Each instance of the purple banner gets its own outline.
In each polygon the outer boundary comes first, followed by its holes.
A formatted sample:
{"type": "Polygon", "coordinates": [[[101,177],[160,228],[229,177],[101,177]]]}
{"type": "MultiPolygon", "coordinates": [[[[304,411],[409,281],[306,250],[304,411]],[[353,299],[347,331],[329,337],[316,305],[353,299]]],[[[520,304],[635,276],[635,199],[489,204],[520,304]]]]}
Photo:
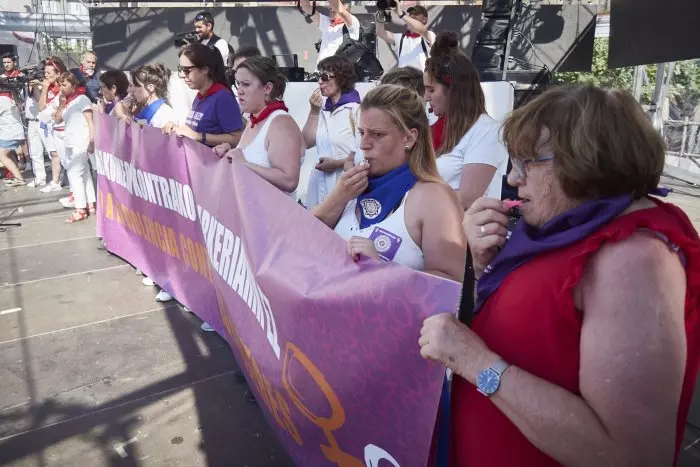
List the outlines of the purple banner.
{"type": "Polygon", "coordinates": [[[346,250],[346,242],[291,199],[240,164],[217,159],[208,147],[192,141],[163,136],[158,130],[136,125],[128,126],[112,117],[98,114],[96,139],[99,195],[99,230],[109,249],[144,271],[157,283],[209,323],[227,339],[268,420],[295,463],[301,466],[380,466],[426,466],[445,367],[421,359],[417,342],[423,320],[430,315],[455,309],[459,296],[459,284],[423,274],[393,263],[353,262],[346,250]]]}

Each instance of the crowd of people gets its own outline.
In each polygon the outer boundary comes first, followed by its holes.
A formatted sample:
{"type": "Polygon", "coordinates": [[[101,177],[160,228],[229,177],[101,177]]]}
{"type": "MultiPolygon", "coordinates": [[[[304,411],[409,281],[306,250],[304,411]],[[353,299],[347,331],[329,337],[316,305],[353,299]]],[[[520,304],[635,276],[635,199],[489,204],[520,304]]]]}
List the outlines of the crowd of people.
{"type": "MultiPolygon", "coordinates": [[[[677,455],[700,362],[700,241],[688,219],[679,209],[650,195],[657,194],[665,156],[664,143],[629,93],[585,85],[550,89],[500,122],[488,115],[477,69],[459,48],[455,33],[434,34],[427,29],[427,11],[422,7],[403,12],[399,2],[394,16],[407,24],[407,34],[397,35],[378,27],[378,36],[396,47],[400,60],[363,99],[356,89],[357,73],[351,61],[332,52],[344,34],[356,34],[356,19],[341,0],[330,0],[330,16],[319,14],[302,1],[301,7],[323,31],[317,88],[309,97],[310,113],[301,127],[290,115],[284,101],[286,81],[274,61],[250,46],[232,52],[209,34],[207,43],[188,44],[180,49],[177,75],[195,94],[186,117],[180,118],[168,103],[170,71],[162,65],[144,65],[129,74],[114,70],[95,76],[94,53],[83,55],[82,79],[53,57],[46,60],[46,80],[32,85],[30,147],[41,146],[52,158],[52,181],[36,165],[34,185],[49,193],[61,185],[60,171],[66,171],[75,210],[67,222],[80,222],[95,212],[95,193],[88,157],[93,145],[92,112],[109,113],[131,124],[149,125],[208,146],[221,162],[241,164],[296,201],[305,150],[316,147],[315,168],[309,179],[305,208],[347,242],[347,253],[356,261],[394,262],[425,273],[462,283],[467,273],[477,277],[471,320],[448,311],[425,320],[418,344],[423,357],[443,363],[453,374],[451,401],[452,465],[538,466],[561,465],[672,465],[677,455]],[[515,202],[501,200],[504,175],[520,198],[515,202]],[[514,204],[522,219],[512,225],[514,204]],[[233,69],[234,82],[227,78],[225,64],[233,69]],[[91,102],[90,89],[102,96],[91,102]]],[[[3,125],[0,130],[0,160],[15,175],[10,187],[26,183],[6,152],[24,139],[22,129],[3,125]]],[[[209,31],[214,18],[200,13],[198,28],[209,31]]],[[[177,299],[166,290],[159,290],[157,301],[177,299]]],[[[1,120],[11,105],[0,98],[1,120]]]]}

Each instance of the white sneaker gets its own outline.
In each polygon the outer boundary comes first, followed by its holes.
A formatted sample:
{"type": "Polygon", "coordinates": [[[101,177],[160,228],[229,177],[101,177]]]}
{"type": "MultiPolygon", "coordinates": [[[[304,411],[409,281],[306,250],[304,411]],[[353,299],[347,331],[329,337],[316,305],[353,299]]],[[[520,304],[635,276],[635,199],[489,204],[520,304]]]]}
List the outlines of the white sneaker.
{"type": "Polygon", "coordinates": [[[142,279],[142,284],[145,286],[155,286],[155,285],[154,281],[150,278],[148,277],[144,277],[143,281],[142,279]]]}
{"type": "Polygon", "coordinates": [[[44,180],[40,180],[35,178],[35,179],[28,183],[27,186],[31,188],[35,188],[42,187],[46,186],[46,182],[44,180]]]}
{"type": "Polygon", "coordinates": [[[62,189],[61,185],[52,181],[40,190],[43,193],[48,193],[57,191],[61,191],[62,189]]]}
{"type": "Polygon", "coordinates": [[[157,294],[156,298],[156,302],[166,302],[174,299],[173,298],[170,294],[169,294],[163,290],[162,290],[157,294]]]}
{"type": "Polygon", "coordinates": [[[75,203],[74,198],[72,195],[68,195],[70,196],[59,199],[59,202],[64,208],[71,209],[75,208],[75,203]]]}
{"type": "Polygon", "coordinates": [[[6,179],[5,182],[5,186],[8,187],[24,186],[28,184],[23,180],[17,179],[18,178],[14,178],[12,179],[6,179]]]}
{"type": "Polygon", "coordinates": [[[205,322],[203,322],[203,324],[201,326],[201,330],[207,332],[214,332],[215,330],[209,323],[205,322]]]}

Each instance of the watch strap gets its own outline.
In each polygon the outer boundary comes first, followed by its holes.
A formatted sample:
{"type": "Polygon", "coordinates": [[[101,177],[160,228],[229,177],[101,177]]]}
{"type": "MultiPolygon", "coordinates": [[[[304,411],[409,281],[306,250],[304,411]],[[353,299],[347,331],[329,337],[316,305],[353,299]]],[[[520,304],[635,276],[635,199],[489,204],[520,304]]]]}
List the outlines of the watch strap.
{"type": "Polygon", "coordinates": [[[500,377],[510,366],[511,365],[501,358],[500,358],[490,366],[490,369],[496,372],[500,377]]]}
{"type": "Polygon", "coordinates": [[[404,11],[403,10],[399,16],[399,18],[404,18],[402,17],[406,16],[406,12],[404,11]]]}

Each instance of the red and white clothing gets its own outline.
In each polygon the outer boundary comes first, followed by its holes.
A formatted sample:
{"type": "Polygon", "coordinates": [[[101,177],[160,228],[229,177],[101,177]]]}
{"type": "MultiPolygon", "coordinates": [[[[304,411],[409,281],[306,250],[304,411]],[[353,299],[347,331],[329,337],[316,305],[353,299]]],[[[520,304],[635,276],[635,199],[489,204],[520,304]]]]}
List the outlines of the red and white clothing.
{"type": "MultiPolygon", "coordinates": [[[[271,124],[275,118],[290,114],[285,110],[280,109],[272,111],[263,121],[256,124],[263,126],[253,140],[245,147],[238,146],[242,151],[247,162],[263,167],[268,168],[272,167],[265,144],[265,140],[271,124]]],[[[296,190],[288,195],[296,202],[296,190]]],[[[301,159],[301,148],[299,148],[300,153],[299,156],[301,159]]]]}
{"type": "Polygon", "coordinates": [[[404,67],[408,66],[416,68],[421,71],[425,71],[425,64],[427,59],[430,55],[430,50],[435,41],[436,36],[434,32],[428,31],[427,33],[428,39],[416,33],[394,33],[394,50],[398,58],[398,67],[404,67]]]}
{"type": "Polygon", "coordinates": [[[455,190],[459,190],[461,182],[462,173],[466,165],[476,163],[494,166],[496,171],[484,195],[488,197],[500,199],[501,195],[503,176],[506,172],[508,160],[508,153],[500,138],[500,123],[486,114],[482,114],[457,144],[450,152],[438,156],[436,163],[440,177],[455,190]]]}
{"type": "Polygon", "coordinates": [[[82,94],[69,97],[62,116],[65,127],[63,138],[65,146],[65,157],[66,167],[70,188],[74,196],[76,209],[85,209],[88,203],[96,203],[96,197],[95,188],[91,174],[88,154],[87,150],[90,142],[89,127],[85,111],[91,110],[92,103],[87,96],[82,94]]]}
{"type": "Polygon", "coordinates": [[[44,152],[51,152],[45,143],[46,137],[42,135],[46,132],[39,120],[38,121],[39,106],[38,102],[30,95],[25,102],[25,116],[27,120],[27,140],[29,152],[32,164],[32,168],[35,178],[34,185],[43,184],[46,180],[46,172],[44,164],[44,152]]]}
{"type": "Polygon", "coordinates": [[[24,129],[22,123],[20,111],[13,98],[4,95],[0,95],[0,141],[11,142],[24,140],[24,129]]]}
{"type": "MultiPolygon", "coordinates": [[[[346,24],[341,20],[334,22],[327,15],[319,14],[319,28],[321,32],[321,44],[318,57],[317,64],[326,57],[333,56],[343,42],[343,26],[346,24]]],[[[360,23],[356,16],[352,16],[351,24],[346,26],[350,39],[359,40],[360,28],[360,23]]]]}
{"type": "MultiPolygon", "coordinates": [[[[473,318],[471,328],[496,353],[506,361],[533,375],[558,386],[573,394],[580,395],[580,339],[584,315],[575,305],[573,292],[581,280],[587,264],[603,246],[625,240],[640,230],[654,233],[673,250],[678,252],[678,258],[685,267],[686,277],[685,323],[687,352],[685,375],[680,396],[675,437],[677,454],[682,440],[692,394],[700,366],[700,252],[698,235],[686,215],[676,206],[655,200],[658,207],[640,210],[618,217],[584,239],[566,247],[539,255],[511,272],[473,318]]],[[[451,421],[452,466],[531,467],[553,467],[561,465],[533,445],[490,399],[479,393],[473,385],[457,375],[452,382],[451,421]]]]}

